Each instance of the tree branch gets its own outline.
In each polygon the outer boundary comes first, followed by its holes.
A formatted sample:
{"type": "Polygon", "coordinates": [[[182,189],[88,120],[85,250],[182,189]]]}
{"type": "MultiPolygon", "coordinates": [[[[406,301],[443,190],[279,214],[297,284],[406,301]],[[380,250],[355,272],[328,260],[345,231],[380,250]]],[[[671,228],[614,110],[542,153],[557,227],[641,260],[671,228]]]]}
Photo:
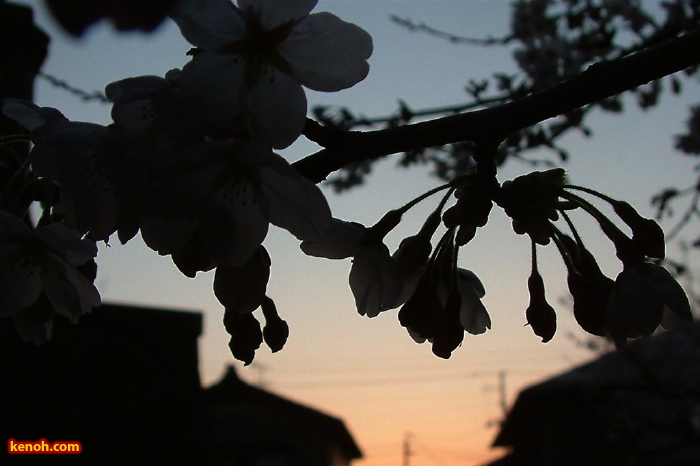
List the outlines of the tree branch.
{"type": "Polygon", "coordinates": [[[330,173],[347,165],[391,154],[469,140],[478,143],[501,142],[510,134],[548,119],[634,88],[649,82],[700,64],[700,29],[658,45],[618,59],[593,64],[577,77],[512,102],[485,109],[394,128],[366,132],[348,131],[326,128],[309,119],[303,135],[326,148],[293,164],[300,173],[315,182],[323,181],[330,173]]]}

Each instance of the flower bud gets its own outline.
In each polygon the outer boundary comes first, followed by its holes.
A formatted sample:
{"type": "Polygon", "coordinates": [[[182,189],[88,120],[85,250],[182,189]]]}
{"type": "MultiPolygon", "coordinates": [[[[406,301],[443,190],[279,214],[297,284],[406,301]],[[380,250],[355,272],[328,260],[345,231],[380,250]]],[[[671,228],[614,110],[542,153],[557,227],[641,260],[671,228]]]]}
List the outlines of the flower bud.
{"type": "Polygon", "coordinates": [[[544,245],[548,244],[552,233],[550,222],[559,219],[558,210],[560,206],[559,196],[563,190],[562,186],[565,179],[565,173],[563,169],[554,169],[542,172],[533,172],[504,183],[498,192],[495,201],[513,221],[513,229],[518,234],[526,233],[538,244],[544,245]]]}
{"type": "Polygon", "coordinates": [[[528,287],[530,295],[530,302],[526,312],[526,316],[528,323],[532,328],[535,334],[541,337],[544,344],[552,339],[556,331],[556,314],[554,310],[546,301],[544,283],[540,274],[534,269],[528,280],[528,287]]]}
{"type": "Polygon", "coordinates": [[[399,210],[391,210],[384,215],[376,224],[369,228],[368,234],[371,235],[378,239],[382,239],[392,230],[400,223],[403,213],[399,210]]]}
{"type": "Polygon", "coordinates": [[[447,228],[452,228],[462,225],[468,225],[476,227],[481,227],[486,225],[493,204],[491,200],[483,194],[478,193],[474,195],[464,195],[457,200],[456,204],[446,210],[443,216],[443,222],[447,228]]]}
{"type": "Polygon", "coordinates": [[[461,345],[464,337],[464,332],[460,320],[461,298],[457,289],[453,288],[448,297],[443,311],[443,315],[437,327],[437,330],[432,342],[432,352],[437,356],[444,359],[449,359],[452,352],[461,345]]]}
{"type": "Polygon", "coordinates": [[[250,314],[261,305],[264,299],[270,272],[270,258],[265,248],[261,245],[257,252],[244,264],[240,266],[230,266],[223,263],[217,267],[213,286],[215,295],[221,304],[230,311],[236,311],[242,314],[250,314]]]}
{"type": "Polygon", "coordinates": [[[243,362],[246,366],[253,362],[256,350],[261,346],[263,338],[259,323],[253,314],[241,314],[236,310],[225,309],[224,324],[227,331],[231,336],[229,343],[229,347],[234,357],[243,362]]]}
{"type": "Polygon", "coordinates": [[[569,236],[561,235],[561,239],[568,249],[570,258],[573,263],[565,260],[567,268],[567,284],[574,301],[573,307],[575,319],[582,329],[591,334],[599,336],[605,336],[606,321],[605,312],[613,288],[614,282],[602,273],[594,257],[582,244],[578,244],[569,236]]]}
{"type": "Polygon", "coordinates": [[[615,213],[631,228],[633,234],[632,240],[646,256],[661,259],[665,258],[665,241],[663,231],[659,225],[653,220],[642,217],[629,203],[622,201],[615,201],[613,205],[615,213]]]}
{"type": "Polygon", "coordinates": [[[476,227],[472,225],[461,225],[458,230],[455,239],[455,243],[458,247],[463,246],[470,242],[475,236],[476,232],[476,227]]]}
{"type": "Polygon", "coordinates": [[[281,350],[284,346],[289,335],[289,326],[284,320],[280,318],[273,300],[266,296],[263,301],[261,306],[263,314],[265,318],[265,326],[263,329],[263,339],[273,353],[281,350]]]}
{"type": "Polygon", "coordinates": [[[397,315],[402,326],[407,328],[414,338],[427,339],[432,339],[436,334],[440,317],[443,312],[443,307],[431,280],[431,274],[428,270],[420,280],[413,294],[402,307],[397,315]]]}

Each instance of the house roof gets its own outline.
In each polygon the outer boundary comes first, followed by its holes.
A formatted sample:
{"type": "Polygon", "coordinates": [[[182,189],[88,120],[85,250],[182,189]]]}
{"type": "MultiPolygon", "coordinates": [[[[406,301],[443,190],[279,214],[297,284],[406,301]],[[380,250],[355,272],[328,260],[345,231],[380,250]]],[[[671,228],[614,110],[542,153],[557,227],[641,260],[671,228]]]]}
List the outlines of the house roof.
{"type": "Polygon", "coordinates": [[[205,403],[209,404],[226,403],[238,403],[243,402],[265,406],[277,414],[298,420],[306,425],[315,426],[319,431],[324,432],[337,444],[347,459],[358,459],[363,457],[362,452],[342,420],[320,411],[279,396],[265,390],[249,384],[239,378],[233,366],[229,366],[225,374],[218,383],[205,389],[205,403]]]}
{"type": "Polygon", "coordinates": [[[618,442],[628,448],[650,449],[668,447],[687,437],[690,442],[700,442],[700,322],[695,322],[678,332],[663,332],[652,337],[641,338],[629,344],[625,349],[606,354],[591,362],[523,390],[519,395],[494,442],[494,446],[508,446],[517,449],[531,448],[533,426],[547,416],[550,430],[565,428],[564,422],[589,423],[591,432],[596,431],[604,441],[618,442]],[[550,423],[552,419],[558,419],[559,424],[550,423]]]}

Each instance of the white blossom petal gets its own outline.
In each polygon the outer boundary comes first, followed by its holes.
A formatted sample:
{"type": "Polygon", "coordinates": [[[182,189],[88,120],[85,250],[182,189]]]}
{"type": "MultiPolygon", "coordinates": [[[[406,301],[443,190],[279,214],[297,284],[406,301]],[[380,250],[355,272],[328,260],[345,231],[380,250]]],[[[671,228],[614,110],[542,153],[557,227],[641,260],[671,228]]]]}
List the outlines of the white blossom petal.
{"type": "Polygon", "coordinates": [[[117,219],[119,204],[113,183],[113,179],[123,159],[116,135],[106,127],[90,123],[70,122],[54,130],[50,130],[34,147],[30,155],[31,166],[37,174],[54,182],[61,187],[59,200],[54,208],[56,212],[65,215],[64,222],[68,223],[82,233],[89,233],[94,240],[106,240],[117,228],[117,219]]]}
{"type": "MultiPolygon", "coordinates": [[[[201,221],[199,235],[206,247],[217,261],[224,262],[229,265],[238,266],[246,262],[262,243],[267,235],[269,224],[268,219],[263,215],[257,202],[251,194],[247,197],[242,193],[241,197],[234,199],[206,215],[201,221]]],[[[243,186],[244,190],[249,188],[243,186]]]]}
{"type": "Polygon", "coordinates": [[[53,254],[48,254],[46,263],[42,273],[42,280],[45,293],[57,313],[69,318],[74,324],[78,322],[80,316],[90,312],[92,308],[100,306],[100,295],[93,283],[74,268],[66,265],[60,258],[53,254]]]}
{"type": "Polygon", "coordinates": [[[26,308],[36,301],[41,291],[42,286],[38,263],[34,263],[31,257],[17,244],[12,243],[8,244],[0,244],[0,317],[8,316],[26,308]]]}
{"type": "Polygon", "coordinates": [[[127,100],[131,101],[144,98],[167,89],[173,84],[169,81],[159,76],[148,75],[131,77],[109,83],[105,88],[105,95],[110,102],[117,103],[127,100]]]}
{"type": "Polygon", "coordinates": [[[191,218],[179,218],[169,219],[158,217],[147,216],[141,220],[140,228],[142,237],[146,245],[161,255],[170,255],[182,249],[189,241],[196,231],[197,223],[195,219],[191,218]]]}
{"type": "Polygon", "coordinates": [[[691,321],[693,318],[688,298],[682,287],[668,271],[662,267],[654,264],[650,264],[651,270],[649,280],[650,284],[659,295],[661,299],[669,310],[679,318],[687,322],[691,321]]]}
{"type": "Polygon", "coordinates": [[[402,288],[399,270],[396,264],[391,258],[388,248],[383,243],[376,241],[361,247],[354,257],[349,279],[350,286],[354,296],[358,312],[369,317],[376,317],[380,312],[391,308],[397,300],[402,288]]]}
{"type": "Polygon", "coordinates": [[[170,16],[177,24],[186,40],[195,46],[213,50],[223,45],[239,40],[245,36],[245,24],[242,17],[230,0],[187,0],[178,2],[177,6],[170,16]]]}
{"type": "Polygon", "coordinates": [[[485,295],[485,289],[482,283],[475,273],[468,269],[458,268],[458,278],[467,282],[471,286],[475,293],[478,298],[483,298],[485,295]]]}
{"type": "Polygon", "coordinates": [[[303,252],[309,256],[320,257],[331,259],[342,259],[354,256],[367,236],[367,229],[362,225],[333,218],[330,225],[326,230],[323,236],[317,239],[303,241],[300,246],[303,252]]]}
{"type": "Polygon", "coordinates": [[[485,307],[479,298],[484,295],[483,287],[477,277],[470,271],[463,269],[459,269],[457,277],[457,285],[461,299],[460,316],[460,322],[465,331],[474,335],[482,334],[491,328],[491,319],[485,307]],[[475,279],[478,286],[474,287],[475,279]]]}
{"type": "Polygon", "coordinates": [[[607,314],[607,330],[618,345],[623,344],[627,338],[633,338],[650,335],[655,331],[661,320],[664,308],[664,304],[661,298],[649,285],[647,281],[648,270],[644,267],[630,267],[624,269],[616,278],[614,288],[608,303],[607,314]]]}
{"type": "Polygon", "coordinates": [[[118,125],[126,130],[127,134],[140,134],[146,132],[152,127],[156,117],[152,101],[155,96],[165,95],[169,92],[173,93],[174,84],[166,79],[156,76],[138,76],[140,77],[127,78],[108,84],[105,89],[105,95],[113,104],[111,114],[113,121],[118,125]]]}
{"type": "Polygon", "coordinates": [[[331,13],[323,12],[310,15],[298,24],[287,39],[279,45],[279,51],[291,66],[295,77],[305,86],[313,90],[331,92],[351,87],[365,78],[370,70],[367,61],[373,50],[372,38],[368,33],[356,25],[344,21],[331,13]]]}
{"type": "Polygon", "coordinates": [[[252,118],[252,122],[257,138],[277,149],[282,149],[292,144],[302,133],[306,120],[307,102],[305,94],[301,85],[291,77],[281,72],[270,69],[271,74],[263,75],[247,93],[244,105],[252,118]]]}
{"type": "Polygon", "coordinates": [[[39,345],[45,343],[51,339],[53,332],[53,319],[50,317],[47,318],[47,311],[50,312],[49,316],[53,316],[53,310],[49,309],[42,309],[36,305],[16,313],[10,317],[17,332],[23,340],[39,345]]]}
{"type": "Polygon", "coordinates": [[[269,204],[269,216],[271,223],[287,230],[300,240],[311,240],[319,238],[331,224],[331,211],[323,194],[317,186],[302,176],[295,170],[281,157],[276,154],[271,154],[273,158],[270,164],[261,165],[259,169],[263,195],[269,204]]]}
{"type": "Polygon", "coordinates": [[[302,18],[310,13],[312,9],[316,6],[318,0],[238,0],[239,8],[245,12],[250,8],[258,14],[261,24],[264,29],[268,30],[272,29],[289,21],[302,18]]]}
{"type": "Polygon", "coordinates": [[[97,256],[97,247],[94,242],[87,240],[83,240],[77,232],[61,223],[54,223],[37,228],[33,233],[46,244],[48,248],[55,251],[59,251],[61,256],[70,264],[75,266],[84,264],[97,256]]]}
{"type": "Polygon", "coordinates": [[[66,117],[57,109],[49,107],[39,107],[31,102],[20,99],[12,98],[0,99],[2,112],[5,116],[15,121],[27,130],[32,132],[46,125],[51,125],[68,121],[66,117]]]}
{"type": "Polygon", "coordinates": [[[317,0],[239,0],[237,9],[225,0],[213,0],[210,5],[198,0],[189,5],[186,1],[174,16],[186,38],[201,48],[181,71],[180,82],[185,99],[198,104],[204,115],[208,135],[217,138],[239,135],[242,130],[252,131],[251,140],[268,144],[277,149],[288,147],[301,133],[305,123],[307,104],[302,84],[316,90],[331,91],[347,88],[364,79],[368,71],[367,59],[372,51],[372,38],[358,26],[345,22],[330,13],[309,14],[317,0]],[[215,23],[212,32],[199,25],[199,21],[215,23]],[[275,48],[257,47],[261,41],[275,48]],[[236,31],[235,37],[229,37],[229,30],[236,31]]]}
{"type": "Polygon", "coordinates": [[[212,51],[202,50],[192,60],[183,67],[178,83],[181,88],[183,100],[195,110],[200,123],[210,134],[223,132],[224,136],[230,135],[240,117],[242,101],[242,92],[244,88],[244,64],[234,56],[227,54],[220,54],[212,51]]]}

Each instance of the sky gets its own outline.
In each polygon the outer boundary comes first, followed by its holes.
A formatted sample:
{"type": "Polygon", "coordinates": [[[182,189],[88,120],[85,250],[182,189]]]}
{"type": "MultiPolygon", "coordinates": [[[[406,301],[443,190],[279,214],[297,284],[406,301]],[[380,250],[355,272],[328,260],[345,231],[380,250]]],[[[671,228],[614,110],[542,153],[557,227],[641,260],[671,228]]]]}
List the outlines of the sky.
{"type": "MultiPolygon", "coordinates": [[[[245,380],[343,419],[366,455],[358,466],[388,466],[401,464],[404,439],[410,440],[410,466],[477,465],[501,452],[488,450],[501,415],[501,388],[505,388],[506,402],[510,405],[520,389],[590,359],[592,354],[576,345],[567,332],[582,336],[561,298],[566,298],[565,270],[552,247],[539,252],[549,300],[559,311],[559,330],[553,341],[544,345],[524,323],[528,297],[526,283],[530,270],[530,242],[510,230],[509,221],[495,210],[490,222],[460,254],[460,266],[473,270],[487,287],[484,302],[492,317],[492,330],[481,336],[469,336],[448,361],[433,357],[429,346],[415,344],[398,322],[394,310],[371,319],[358,315],[347,283],[350,262],[304,257],[295,239],[286,232],[273,229],[265,243],[274,263],[268,292],[292,330],[284,350],[274,354],[262,348],[251,366],[245,367],[234,361],[227,348],[228,338],[221,323],[223,310],[211,291],[213,273],[199,274],[194,280],[182,276],[167,257],[159,257],[137,238],[127,244],[99,248],[97,284],[104,301],[198,311],[204,314],[204,330],[200,342],[200,371],[203,385],[215,383],[231,363],[245,380]]],[[[394,112],[400,98],[416,109],[465,102],[464,86],[469,79],[487,78],[494,71],[514,71],[510,50],[452,45],[443,40],[400,28],[388,19],[393,14],[461,35],[476,37],[505,35],[509,24],[509,1],[414,1],[321,0],[315,11],[329,11],[366,29],[374,38],[374,50],[369,77],[351,89],[334,94],[307,92],[310,104],[345,105],[368,117],[394,112]]],[[[696,81],[680,97],[666,96],[660,107],[649,112],[637,111],[631,103],[625,117],[597,114],[589,121],[595,135],[589,139],[574,134],[566,140],[573,159],[565,165],[571,181],[629,201],[650,216],[649,196],[668,185],[692,185],[695,177],[693,161],[673,153],[673,134],[682,130],[691,97],[699,95],[696,81]]],[[[186,64],[188,45],[172,22],[165,22],[154,34],[116,33],[108,23],[96,25],[79,41],[61,32],[39,2],[24,2],[36,6],[35,20],[52,38],[50,56],[41,70],[86,91],[102,90],[108,82],[131,76],[163,73],[186,64]]],[[[395,156],[385,158],[362,188],[339,196],[323,188],[335,216],[367,224],[441,183],[423,169],[397,169],[395,156]]],[[[96,102],[85,102],[40,78],[34,91],[37,104],[56,107],[73,120],[109,123],[109,107],[96,102]]],[[[422,202],[387,240],[392,250],[403,237],[414,234],[438,199],[422,202]]],[[[609,256],[612,251],[592,224],[582,232],[597,253],[609,256]]],[[[280,153],[292,162],[318,149],[312,144],[303,140],[280,153]]],[[[529,172],[530,166],[512,161],[498,174],[501,181],[529,172]]],[[[604,259],[601,266],[613,278],[620,270],[615,260],[604,259]]]]}

